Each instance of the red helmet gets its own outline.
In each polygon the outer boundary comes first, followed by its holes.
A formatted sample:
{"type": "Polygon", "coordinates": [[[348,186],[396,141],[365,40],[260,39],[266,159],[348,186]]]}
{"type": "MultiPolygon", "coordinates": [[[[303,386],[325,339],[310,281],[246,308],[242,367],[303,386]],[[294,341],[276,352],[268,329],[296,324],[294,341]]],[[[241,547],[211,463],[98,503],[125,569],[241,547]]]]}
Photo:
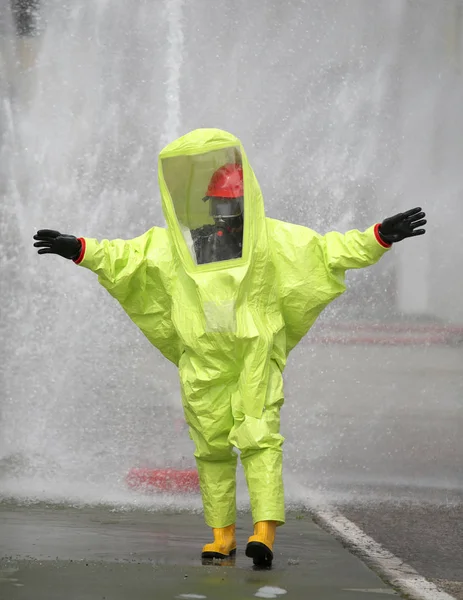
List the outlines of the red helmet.
{"type": "Polygon", "coordinates": [[[229,198],[238,198],[243,196],[243,172],[241,164],[228,163],[216,170],[211,179],[206,194],[206,198],[212,197],[229,198]]]}

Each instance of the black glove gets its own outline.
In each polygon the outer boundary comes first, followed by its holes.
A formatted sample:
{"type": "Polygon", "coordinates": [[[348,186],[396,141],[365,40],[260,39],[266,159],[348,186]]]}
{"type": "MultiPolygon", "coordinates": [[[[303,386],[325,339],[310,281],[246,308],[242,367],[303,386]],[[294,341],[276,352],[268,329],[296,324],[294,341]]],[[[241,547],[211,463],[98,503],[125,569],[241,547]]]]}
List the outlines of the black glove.
{"type": "Polygon", "coordinates": [[[416,229],[426,224],[425,214],[420,207],[418,207],[402,213],[397,214],[391,217],[384,219],[380,225],[378,231],[381,238],[385,243],[391,244],[402,240],[406,238],[425,234],[425,229],[416,229]]]}
{"type": "Polygon", "coordinates": [[[59,231],[45,229],[43,230],[39,230],[33,238],[40,241],[35,242],[33,247],[41,248],[38,252],[38,254],[48,254],[46,253],[57,254],[68,259],[77,259],[81,251],[82,242],[74,236],[60,233],[59,231]]]}

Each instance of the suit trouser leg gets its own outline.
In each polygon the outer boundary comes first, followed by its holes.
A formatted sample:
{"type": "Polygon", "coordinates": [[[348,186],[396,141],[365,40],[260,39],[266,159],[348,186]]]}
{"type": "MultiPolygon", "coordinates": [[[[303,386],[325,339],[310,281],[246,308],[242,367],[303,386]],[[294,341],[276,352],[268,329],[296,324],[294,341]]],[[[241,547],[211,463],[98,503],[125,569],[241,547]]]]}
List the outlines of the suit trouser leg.
{"type": "Polygon", "coordinates": [[[271,429],[276,430],[276,422],[279,426],[279,409],[265,412],[265,418],[259,420],[248,417],[236,428],[234,436],[241,445],[241,459],[245,474],[250,497],[253,522],[272,520],[282,524],[285,520],[284,491],[282,470],[283,462],[282,446],[284,439],[279,433],[272,433],[271,429]],[[239,439],[244,437],[244,430],[251,430],[252,438],[245,441],[239,439]]]}
{"type": "Polygon", "coordinates": [[[284,491],[282,470],[283,466],[283,458],[282,447],[284,439],[280,432],[280,409],[284,401],[283,394],[283,383],[280,370],[275,364],[272,370],[268,397],[260,419],[245,415],[242,405],[233,406],[234,418],[234,426],[229,438],[231,443],[239,449],[248,487],[250,497],[253,522],[264,521],[275,521],[279,524],[283,524],[285,520],[284,491]]]}
{"type": "Polygon", "coordinates": [[[236,522],[236,477],[237,455],[228,439],[233,423],[230,398],[222,394],[209,404],[207,411],[197,408],[184,397],[184,403],[185,417],[190,427],[190,435],[195,445],[195,456],[199,477],[205,520],[208,526],[215,528],[226,527],[236,522]]]}

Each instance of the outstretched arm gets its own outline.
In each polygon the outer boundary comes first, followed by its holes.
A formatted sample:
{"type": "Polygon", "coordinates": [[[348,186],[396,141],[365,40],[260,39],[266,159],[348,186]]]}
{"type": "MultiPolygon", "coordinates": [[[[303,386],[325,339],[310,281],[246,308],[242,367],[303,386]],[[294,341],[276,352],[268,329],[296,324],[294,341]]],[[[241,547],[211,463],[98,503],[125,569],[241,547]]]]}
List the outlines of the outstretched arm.
{"type": "Polygon", "coordinates": [[[418,207],[386,219],[363,232],[356,230],[349,231],[344,234],[336,232],[330,232],[323,236],[325,260],[331,271],[345,271],[349,269],[356,269],[374,265],[393,244],[406,238],[422,235],[426,232],[421,227],[426,224],[425,213],[418,207]]]}
{"type": "Polygon", "coordinates": [[[52,230],[40,230],[34,237],[37,241],[34,245],[39,248],[39,254],[58,254],[75,262],[97,274],[99,283],[120,303],[122,307],[153,345],[157,347],[168,359],[177,365],[182,352],[182,347],[171,318],[171,283],[174,275],[172,256],[167,232],[164,228],[153,227],[141,236],[128,240],[115,239],[98,241],[92,238],[79,238],[52,230]]]}
{"type": "Polygon", "coordinates": [[[34,246],[38,248],[38,254],[57,254],[87,268],[98,275],[99,282],[115,296],[120,300],[129,290],[130,286],[129,282],[132,277],[146,261],[147,249],[152,240],[153,229],[133,240],[104,240],[100,241],[90,238],[78,238],[72,235],[63,234],[55,230],[39,230],[34,237],[35,241],[34,246]]]}

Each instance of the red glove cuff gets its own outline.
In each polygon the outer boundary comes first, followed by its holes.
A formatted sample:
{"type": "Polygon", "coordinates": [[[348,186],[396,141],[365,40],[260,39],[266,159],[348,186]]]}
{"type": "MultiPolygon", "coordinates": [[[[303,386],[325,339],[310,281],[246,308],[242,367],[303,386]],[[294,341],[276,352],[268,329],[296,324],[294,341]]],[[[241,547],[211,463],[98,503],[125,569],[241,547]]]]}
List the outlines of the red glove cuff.
{"type": "Polygon", "coordinates": [[[86,245],[85,238],[78,238],[78,239],[81,243],[81,250],[78,257],[75,259],[72,260],[76,263],[74,264],[80,264],[84,257],[86,249],[86,245]]]}
{"type": "Polygon", "coordinates": [[[381,237],[379,231],[380,223],[377,223],[374,228],[375,237],[380,245],[385,248],[391,248],[392,244],[385,242],[381,237]]]}

